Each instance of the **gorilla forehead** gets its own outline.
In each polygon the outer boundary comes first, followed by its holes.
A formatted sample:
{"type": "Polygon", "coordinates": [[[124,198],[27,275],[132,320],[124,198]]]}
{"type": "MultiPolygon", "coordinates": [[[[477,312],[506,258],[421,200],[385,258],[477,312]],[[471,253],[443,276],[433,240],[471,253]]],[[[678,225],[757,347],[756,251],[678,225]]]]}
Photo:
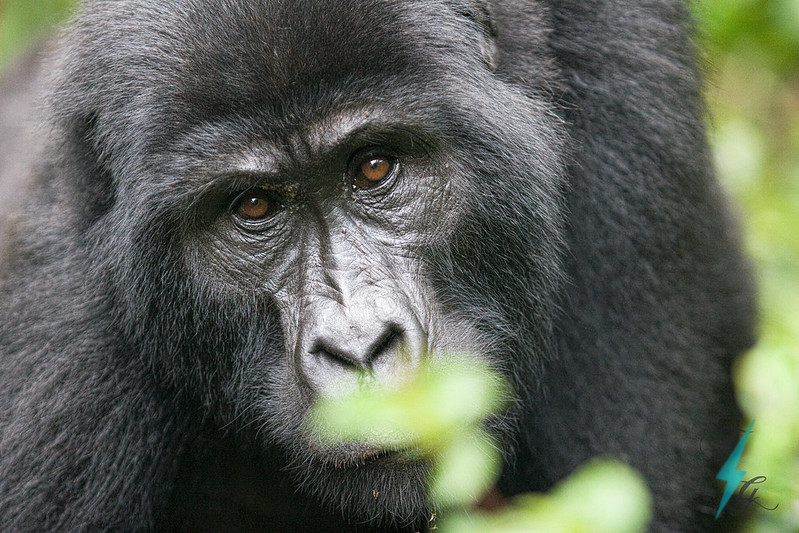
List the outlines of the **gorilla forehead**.
{"type": "Polygon", "coordinates": [[[478,0],[388,1],[317,0],[296,2],[175,0],[168,2],[140,0],[98,0],[88,5],[76,28],[68,35],[50,98],[55,121],[70,132],[90,124],[91,134],[78,131],[77,136],[96,139],[106,165],[118,180],[140,172],[146,156],[174,149],[174,141],[199,126],[247,117],[262,126],[248,135],[266,135],[279,142],[297,126],[321,121],[353,103],[363,108],[373,104],[429,122],[429,126],[462,122],[444,117],[443,108],[469,116],[478,101],[512,101],[506,94],[489,100],[486,90],[508,91],[487,69],[484,48],[488,28],[478,0]]]}
{"type": "MultiPolygon", "coordinates": [[[[185,33],[193,37],[183,45],[193,48],[180,70],[192,72],[189,76],[180,75],[179,82],[189,99],[211,100],[208,104],[229,108],[244,107],[272,102],[289,102],[298,95],[308,94],[310,89],[337,86],[346,81],[385,78],[401,71],[406,76],[415,63],[409,56],[406,43],[411,40],[403,37],[398,15],[385,7],[369,4],[357,11],[350,10],[346,2],[337,1],[307,2],[302,10],[285,3],[270,4],[242,2],[226,9],[222,6],[203,7],[186,21],[194,28],[202,28],[225,36],[224,42],[202,39],[201,32],[185,33]],[[218,28],[209,30],[209,24],[218,28]]],[[[307,107],[302,101],[298,107],[307,107]]]]}
{"type": "Polygon", "coordinates": [[[95,58],[104,58],[103,68],[94,72],[115,71],[117,81],[127,79],[126,85],[144,94],[172,95],[201,106],[204,114],[292,100],[292,96],[309,94],[309,88],[331,86],[341,88],[341,83],[366,83],[401,77],[406,83],[412,78],[438,79],[444,72],[475,71],[481,28],[469,10],[470,2],[444,1],[403,1],[300,0],[288,2],[263,0],[231,1],[178,0],[166,3],[137,0],[110,2],[101,0],[91,5],[83,23],[82,50],[88,42],[95,58]]]}

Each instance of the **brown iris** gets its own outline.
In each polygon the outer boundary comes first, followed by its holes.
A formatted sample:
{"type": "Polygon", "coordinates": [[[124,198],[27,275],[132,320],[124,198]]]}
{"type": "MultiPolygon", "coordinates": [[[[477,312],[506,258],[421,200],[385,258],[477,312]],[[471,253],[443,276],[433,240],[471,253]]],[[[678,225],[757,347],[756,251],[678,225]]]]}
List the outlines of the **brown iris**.
{"type": "Polygon", "coordinates": [[[263,220],[272,216],[278,209],[279,205],[262,189],[254,188],[247,191],[243,194],[234,202],[233,209],[236,215],[245,220],[252,221],[256,221],[263,220]]]}
{"type": "Polygon", "coordinates": [[[357,169],[353,185],[359,189],[366,189],[375,187],[391,174],[395,163],[387,157],[381,156],[375,156],[364,160],[357,169]]]}

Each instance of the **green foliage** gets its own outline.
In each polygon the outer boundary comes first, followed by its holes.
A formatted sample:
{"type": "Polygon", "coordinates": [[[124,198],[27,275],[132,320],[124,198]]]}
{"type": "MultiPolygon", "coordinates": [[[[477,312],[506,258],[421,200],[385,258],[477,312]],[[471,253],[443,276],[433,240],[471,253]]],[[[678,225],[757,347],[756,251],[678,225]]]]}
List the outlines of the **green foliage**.
{"type": "Polygon", "coordinates": [[[583,466],[567,479],[559,484],[548,494],[524,494],[513,499],[508,509],[495,513],[462,513],[446,518],[438,529],[444,533],[633,533],[645,531],[648,524],[651,510],[651,499],[645,482],[635,470],[617,461],[598,459],[583,466]]]}
{"type": "Polygon", "coordinates": [[[503,408],[508,389],[497,373],[472,357],[436,357],[429,361],[401,387],[381,388],[364,378],[356,390],[334,397],[323,398],[313,406],[308,426],[316,437],[328,443],[360,442],[414,454],[434,465],[429,490],[431,501],[439,510],[438,530],[456,533],[543,531],[554,533],[631,533],[644,531],[649,519],[651,503],[648,490],[640,475],[626,465],[606,460],[591,462],[547,494],[527,494],[516,498],[505,508],[496,512],[464,511],[477,503],[498,478],[501,459],[500,449],[483,427],[483,421],[503,408]]]}
{"type": "Polygon", "coordinates": [[[465,357],[438,357],[423,367],[400,387],[382,388],[369,379],[363,379],[357,389],[341,396],[323,398],[314,404],[308,424],[319,439],[332,443],[359,442],[395,450],[407,450],[430,461],[434,467],[430,489],[431,499],[439,506],[467,505],[478,500],[493,483],[498,475],[501,458],[498,446],[483,428],[482,423],[488,416],[502,410],[507,389],[500,377],[476,359],[465,357]]]}
{"type": "Polygon", "coordinates": [[[0,2],[0,68],[4,65],[16,54],[28,47],[33,45],[47,35],[47,29],[67,17],[75,4],[75,0],[6,0],[0,2]]]}
{"type": "Polygon", "coordinates": [[[695,5],[695,10],[708,38],[708,44],[715,55],[722,56],[730,54],[756,56],[769,68],[788,74],[794,71],[799,60],[799,4],[794,0],[699,0],[695,5]]]}

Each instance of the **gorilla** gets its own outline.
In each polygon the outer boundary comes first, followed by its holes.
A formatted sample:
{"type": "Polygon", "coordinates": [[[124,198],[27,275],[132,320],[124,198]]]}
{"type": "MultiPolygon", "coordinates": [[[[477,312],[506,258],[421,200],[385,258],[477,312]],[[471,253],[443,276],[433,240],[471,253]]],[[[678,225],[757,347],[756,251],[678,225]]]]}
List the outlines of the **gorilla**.
{"type": "Polygon", "coordinates": [[[498,488],[504,496],[547,489],[598,453],[615,456],[641,471],[654,491],[654,531],[705,531],[712,527],[722,485],[714,479],[728,452],[721,443],[739,420],[730,377],[731,360],[753,343],[753,292],[733,221],[713,175],[703,122],[698,66],[687,9],[679,0],[113,0],[89,0],[60,39],[7,77],[2,92],[2,250],[0,292],[0,531],[418,531],[427,529],[433,509],[425,493],[429,466],[399,450],[356,444],[321,445],[309,437],[305,417],[314,399],[352,383],[364,371],[382,384],[445,352],[473,353],[508,378],[514,406],[493,428],[506,451],[498,488]]]}

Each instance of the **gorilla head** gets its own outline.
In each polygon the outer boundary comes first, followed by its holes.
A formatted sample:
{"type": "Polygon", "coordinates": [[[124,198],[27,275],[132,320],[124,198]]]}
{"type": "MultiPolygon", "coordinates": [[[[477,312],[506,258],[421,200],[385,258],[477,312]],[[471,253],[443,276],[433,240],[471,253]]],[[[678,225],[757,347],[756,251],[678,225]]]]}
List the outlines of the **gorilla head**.
{"type": "MultiPolygon", "coordinates": [[[[667,132],[683,120],[691,130],[664,147],[661,129],[638,123],[609,105],[604,119],[582,114],[586,79],[603,75],[601,61],[584,67],[563,44],[568,26],[559,10],[592,13],[593,7],[544,7],[545,2],[423,1],[99,1],[89,2],[61,44],[52,67],[47,111],[51,134],[32,173],[32,193],[22,205],[3,264],[3,403],[11,412],[1,419],[0,524],[50,527],[213,528],[190,515],[209,486],[250,475],[257,480],[229,496],[238,518],[272,498],[283,478],[350,519],[384,526],[420,526],[429,516],[425,495],[426,465],[394,451],[359,445],[322,446],[308,438],[305,416],[314,398],[351,387],[365,370],[377,383],[391,383],[425,359],[451,350],[477,354],[510,378],[519,397],[502,435],[510,450],[518,442],[517,465],[502,481],[508,493],[546,487],[584,458],[600,452],[619,453],[641,468],[647,456],[636,456],[646,419],[664,388],[686,387],[686,398],[713,390],[711,403],[732,418],[727,377],[706,354],[719,352],[678,318],[656,327],[662,315],[636,303],[620,313],[618,295],[634,302],[683,295],[709,283],[698,279],[673,287],[659,272],[673,273],[674,260],[645,250],[650,218],[680,236],[683,187],[694,195],[684,215],[702,228],[723,225],[713,192],[703,185],[707,171],[694,95],[624,94],[621,102],[645,107],[683,105],[662,121],[667,132]],[[687,345],[708,373],[700,382],[655,370],[649,381],[622,363],[627,356],[602,343],[603,334],[624,335],[630,348],[655,347],[641,368],[654,369],[687,345]],[[627,392],[593,423],[587,425],[569,397],[550,410],[545,399],[552,390],[602,387],[606,399],[626,371],[627,392]],[[676,180],[677,196],[661,180],[671,156],[694,141],[695,178],[676,180]],[[616,320],[639,314],[657,323],[651,330],[618,332],[616,320]],[[569,199],[595,186],[587,209],[569,199]],[[638,172],[645,177],[632,195],[619,195],[638,172]],[[660,285],[629,281],[641,271],[652,273],[660,285]],[[614,135],[593,127],[593,121],[631,130],[614,135]],[[623,435],[608,437],[601,426],[612,418],[623,435]],[[597,339],[592,349],[573,344],[583,336],[597,339]],[[589,309],[594,317],[588,326],[579,319],[589,309]]],[[[733,243],[723,238],[706,255],[720,254],[739,268],[733,243]]],[[[682,35],[674,12],[655,7],[656,22],[682,35]]],[[[679,62],[663,69],[676,72],[694,87],[691,68],[679,62]]],[[[704,242],[677,243],[689,260],[704,242]]],[[[707,433],[707,420],[699,413],[695,430],[707,433]]],[[[282,531],[273,517],[263,528],[282,531]]],[[[599,83],[590,95],[609,94],[599,83]]]]}

